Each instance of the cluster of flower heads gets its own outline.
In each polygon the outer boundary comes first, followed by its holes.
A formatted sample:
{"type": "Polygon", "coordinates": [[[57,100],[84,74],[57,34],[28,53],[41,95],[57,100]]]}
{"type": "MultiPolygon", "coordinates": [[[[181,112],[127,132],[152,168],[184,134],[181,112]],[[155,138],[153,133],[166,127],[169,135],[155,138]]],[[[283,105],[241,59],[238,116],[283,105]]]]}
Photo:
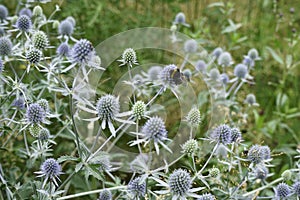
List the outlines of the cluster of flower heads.
{"type": "Polygon", "coordinates": [[[242,138],[242,135],[240,130],[236,127],[231,127],[225,124],[222,124],[218,126],[212,131],[210,136],[212,140],[225,145],[236,142],[240,142],[242,138]]]}

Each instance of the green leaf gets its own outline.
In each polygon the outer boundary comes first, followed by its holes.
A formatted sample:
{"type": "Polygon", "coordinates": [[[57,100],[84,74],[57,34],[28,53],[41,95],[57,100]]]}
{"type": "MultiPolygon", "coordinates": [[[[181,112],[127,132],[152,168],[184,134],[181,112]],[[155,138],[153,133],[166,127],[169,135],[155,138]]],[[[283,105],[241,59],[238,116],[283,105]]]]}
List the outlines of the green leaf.
{"type": "Polygon", "coordinates": [[[100,172],[97,168],[96,166],[88,165],[87,164],[86,169],[89,174],[90,175],[91,175],[97,179],[102,181],[103,179],[100,172]]]}
{"type": "Polygon", "coordinates": [[[75,171],[76,173],[81,170],[81,169],[83,165],[83,163],[78,163],[77,165],[76,163],[75,171]]]}
{"type": "Polygon", "coordinates": [[[283,65],[284,64],[283,59],[272,49],[273,48],[267,47],[266,48],[274,59],[279,63],[283,65]]]}

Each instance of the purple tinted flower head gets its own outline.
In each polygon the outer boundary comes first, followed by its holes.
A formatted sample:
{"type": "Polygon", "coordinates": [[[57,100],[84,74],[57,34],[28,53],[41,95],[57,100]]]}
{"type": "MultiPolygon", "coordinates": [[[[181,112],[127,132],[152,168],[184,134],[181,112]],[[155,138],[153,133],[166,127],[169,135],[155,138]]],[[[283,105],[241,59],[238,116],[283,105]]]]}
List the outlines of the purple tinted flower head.
{"type": "Polygon", "coordinates": [[[86,64],[91,58],[94,53],[94,48],[91,42],[85,39],[81,39],[73,46],[71,54],[72,60],[73,62],[81,64],[86,64]]]}
{"type": "Polygon", "coordinates": [[[19,30],[23,32],[27,32],[31,29],[32,25],[32,22],[30,18],[26,15],[22,15],[17,19],[16,26],[19,30]]]}
{"type": "Polygon", "coordinates": [[[162,68],[163,67],[157,66],[152,66],[148,71],[148,75],[150,80],[153,81],[158,80],[160,72],[161,72],[162,68]]]}
{"type": "Polygon", "coordinates": [[[104,191],[100,192],[99,197],[97,200],[112,200],[112,193],[108,190],[102,190],[104,191]]]}
{"type": "Polygon", "coordinates": [[[177,66],[173,64],[171,64],[164,67],[161,71],[159,76],[161,81],[162,81],[163,85],[172,87],[173,86],[182,84],[184,80],[184,76],[183,74],[177,66]]]}
{"type": "Polygon", "coordinates": [[[27,109],[26,113],[26,117],[29,123],[43,123],[45,119],[46,115],[45,111],[44,110],[39,104],[35,103],[31,104],[30,104],[27,109]]]}
{"type": "Polygon", "coordinates": [[[138,177],[132,180],[128,183],[128,187],[127,188],[129,193],[133,195],[135,197],[140,197],[145,196],[146,192],[146,182],[141,180],[141,179],[142,178],[138,177]]]}
{"type": "Polygon", "coordinates": [[[292,187],[293,188],[293,192],[299,197],[300,197],[300,181],[298,181],[294,183],[292,187]]]}
{"type": "Polygon", "coordinates": [[[195,66],[196,70],[200,72],[205,72],[207,68],[207,64],[202,60],[198,60],[195,66]]]}
{"type": "Polygon", "coordinates": [[[192,181],[190,174],[185,170],[181,169],[178,169],[174,171],[169,177],[168,183],[171,191],[173,194],[181,197],[185,195],[191,187],[192,181]]]}
{"type": "Polygon", "coordinates": [[[153,117],[150,117],[152,118],[148,119],[144,126],[142,127],[142,131],[141,131],[145,136],[146,139],[153,139],[154,141],[165,140],[167,137],[167,131],[163,119],[157,116],[153,117]]]}
{"type": "Polygon", "coordinates": [[[184,24],[186,22],[186,18],[184,13],[180,12],[176,15],[174,22],[176,24],[184,24]]]}
{"type": "Polygon", "coordinates": [[[100,120],[112,121],[115,117],[120,111],[120,107],[118,98],[114,96],[107,94],[109,95],[102,96],[98,101],[96,107],[97,112],[100,120]]]}
{"type": "Polygon", "coordinates": [[[73,24],[68,20],[63,20],[59,25],[58,30],[60,35],[65,35],[69,36],[73,34],[74,28],[73,24]]]}
{"type": "Polygon", "coordinates": [[[196,40],[192,39],[188,40],[184,43],[184,51],[187,53],[193,53],[197,52],[198,46],[198,44],[196,40]]]}
{"type": "Polygon", "coordinates": [[[231,55],[229,52],[225,52],[221,53],[221,54],[218,59],[218,64],[221,66],[228,67],[226,66],[231,66],[233,63],[231,55]]]}
{"type": "Polygon", "coordinates": [[[20,98],[17,98],[13,101],[12,106],[16,107],[16,108],[21,110],[25,108],[25,104],[24,99],[23,97],[18,97],[20,98]]]}
{"type": "Polygon", "coordinates": [[[240,129],[235,127],[231,129],[231,142],[238,142],[242,139],[242,135],[240,129]]]}
{"type": "Polygon", "coordinates": [[[0,21],[2,21],[6,19],[8,15],[8,10],[4,5],[0,5],[0,21]]]}
{"type": "Polygon", "coordinates": [[[234,75],[239,78],[241,79],[245,79],[248,73],[248,69],[246,65],[242,64],[237,64],[234,69],[234,75]]]}
{"type": "Polygon", "coordinates": [[[227,125],[225,124],[221,124],[223,125],[220,125],[213,130],[211,134],[211,138],[217,142],[219,142],[225,145],[226,145],[232,142],[232,132],[231,128],[227,125]]]}
{"type": "Polygon", "coordinates": [[[11,54],[13,45],[12,44],[11,40],[7,37],[1,37],[0,40],[0,56],[7,56],[11,54]]]}
{"type": "Polygon", "coordinates": [[[58,55],[63,56],[64,56],[68,57],[70,53],[70,45],[69,47],[68,43],[64,42],[62,43],[61,43],[57,49],[57,51],[56,51],[58,55]]]}
{"type": "Polygon", "coordinates": [[[270,151],[269,147],[267,146],[253,145],[249,150],[248,154],[248,158],[252,163],[257,164],[263,162],[263,161],[271,158],[270,151]]]}
{"type": "Polygon", "coordinates": [[[274,195],[278,198],[284,198],[288,197],[291,193],[290,187],[285,183],[281,183],[279,184],[278,184],[275,191],[276,195],[274,195]]]}
{"type": "Polygon", "coordinates": [[[262,180],[267,178],[267,176],[269,172],[268,168],[263,165],[257,165],[255,169],[255,177],[258,179],[262,179],[262,180]]]}
{"type": "Polygon", "coordinates": [[[225,86],[229,81],[229,78],[227,74],[226,73],[223,73],[220,75],[220,79],[225,86]]]}
{"type": "Polygon", "coordinates": [[[56,160],[52,158],[49,158],[46,160],[41,164],[40,171],[36,172],[38,175],[39,173],[38,177],[45,177],[45,179],[43,185],[44,186],[47,181],[47,180],[51,179],[57,187],[57,184],[58,186],[56,179],[59,180],[59,176],[62,174],[62,170],[60,165],[57,160],[56,160]]]}
{"type": "Polygon", "coordinates": [[[19,16],[25,15],[29,17],[30,19],[32,16],[32,11],[28,8],[22,8],[19,12],[19,16]]]}
{"type": "Polygon", "coordinates": [[[218,47],[214,49],[212,55],[218,59],[219,57],[223,52],[222,48],[220,47],[218,47]]]}

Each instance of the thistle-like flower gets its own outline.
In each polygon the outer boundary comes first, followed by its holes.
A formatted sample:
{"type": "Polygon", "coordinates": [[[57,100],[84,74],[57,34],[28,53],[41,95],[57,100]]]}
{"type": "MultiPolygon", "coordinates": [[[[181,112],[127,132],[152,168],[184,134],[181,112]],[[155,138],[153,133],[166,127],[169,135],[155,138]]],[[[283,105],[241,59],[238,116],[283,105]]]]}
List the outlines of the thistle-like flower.
{"type": "Polygon", "coordinates": [[[193,107],[189,112],[186,118],[186,119],[190,126],[194,127],[198,127],[200,125],[201,121],[201,115],[199,109],[197,107],[193,107]]]}
{"type": "Polygon", "coordinates": [[[176,24],[180,24],[184,26],[189,27],[190,25],[186,23],[186,18],[184,13],[180,12],[175,16],[175,19],[173,23],[173,24],[178,25],[176,24]]]}
{"type": "Polygon", "coordinates": [[[184,43],[184,51],[187,53],[196,53],[198,49],[198,44],[196,40],[192,39],[188,40],[184,43]]]}
{"type": "Polygon", "coordinates": [[[112,200],[112,193],[108,190],[102,190],[104,191],[100,192],[99,197],[97,200],[112,200]]]}
{"type": "Polygon", "coordinates": [[[242,137],[242,135],[240,129],[236,127],[235,127],[231,129],[231,142],[234,143],[232,142],[237,142],[241,141],[242,137]]]}
{"type": "Polygon", "coordinates": [[[193,139],[189,139],[189,140],[185,142],[182,146],[182,150],[183,150],[182,152],[186,154],[191,155],[195,154],[199,148],[198,142],[197,141],[193,139]]]}
{"type": "Polygon", "coordinates": [[[147,188],[146,187],[146,182],[143,180],[141,180],[141,177],[138,177],[134,179],[129,182],[127,188],[129,195],[133,197],[133,199],[139,199],[137,198],[141,197],[145,196],[147,188]]]}
{"type": "Polygon", "coordinates": [[[237,78],[241,79],[245,79],[246,78],[248,73],[248,69],[246,65],[242,64],[239,64],[235,66],[234,70],[234,74],[237,78]]]}
{"type": "Polygon", "coordinates": [[[74,31],[74,27],[72,23],[68,20],[64,20],[59,24],[58,31],[60,35],[65,35],[70,36],[72,35],[74,31]]]}
{"type": "Polygon", "coordinates": [[[33,48],[26,53],[26,58],[29,62],[31,64],[38,64],[40,61],[42,57],[42,52],[40,50],[33,48]]]}
{"type": "Polygon", "coordinates": [[[58,46],[57,51],[56,51],[59,56],[64,56],[68,57],[70,54],[70,45],[69,47],[68,43],[64,42],[62,43],[58,46]]]}
{"type": "Polygon", "coordinates": [[[257,164],[262,162],[271,158],[270,151],[269,147],[266,146],[254,145],[249,149],[248,156],[248,158],[252,163],[257,164]]]}
{"type": "Polygon", "coordinates": [[[232,142],[232,132],[231,128],[227,125],[225,124],[221,124],[223,125],[220,125],[213,130],[211,134],[211,137],[214,141],[219,142],[225,145],[226,145],[232,142]]]}
{"type": "Polygon", "coordinates": [[[80,39],[73,47],[71,53],[72,62],[77,63],[82,65],[86,65],[90,61],[92,57],[95,53],[94,48],[91,42],[85,39],[80,39]]]}
{"type": "Polygon", "coordinates": [[[6,19],[8,15],[8,10],[4,5],[0,5],[0,21],[2,21],[6,19]]]}
{"type": "Polygon", "coordinates": [[[16,25],[17,29],[18,29],[23,32],[27,32],[31,29],[32,25],[32,22],[30,18],[26,15],[23,15],[19,17],[16,23],[16,25]]]}
{"type": "Polygon", "coordinates": [[[165,87],[173,87],[173,86],[182,84],[185,80],[183,73],[180,70],[176,65],[172,64],[165,66],[161,71],[159,76],[161,81],[165,87]]]}
{"type": "Polygon", "coordinates": [[[19,12],[19,16],[26,15],[30,18],[32,17],[32,11],[28,8],[22,8],[19,12]]]}
{"type": "Polygon", "coordinates": [[[223,49],[219,47],[218,47],[214,49],[212,53],[212,57],[213,55],[217,60],[222,53],[223,53],[223,49]]]}
{"type": "Polygon", "coordinates": [[[46,48],[49,44],[48,36],[42,31],[38,31],[34,33],[32,37],[32,42],[34,47],[40,50],[42,50],[46,48]]]}
{"type": "Polygon", "coordinates": [[[290,197],[291,192],[290,187],[285,183],[282,183],[278,184],[275,190],[275,196],[280,199],[284,198],[282,199],[284,199],[288,197],[289,195],[290,197]]]}
{"type": "Polygon", "coordinates": [[[133,64],[137,65],[138,64],[137,59],[136,53],[133,48],[129,48],[125,49],[122,55],[122,59],[117,61],[121,62],[120,66],[121,66],[128,64],[131,68],[133,64]]]}
{"type": "Polygon", "coordinates": [[[299,197],[300,197],[300,181],[298,181],[294,183],[292,187],[293,192],[299,197]]]}
{"type": "Polygon", "coordinates": [[[143,118],[144,117],[145,117],[146,108],[146,104],[142,101],[138,101],[133,105],[132,110],[132,112],[134,117],[139,120],[143,118]]]}
{"type": "Polygon", "coordinates": [[[202,60],[198,60],[195,66],[195,69],[198,71],[203,73],[206,72],[207,66],[207,64],[202,60]]]}
{"type": "Polygon", "coordinates": [[[245,98],[244,103],[248,104],[250,106],[258,106],[260,105],[256,102],[256,98],[254,94],[249,94],[246,96],[246,100],[245,98]]]}
{"type": "Polygon", "coordinates": [[[46,114],[44,110],[39,104],[35,103],[31,104],[30,104],[27,109],[26,114],[26,118],[28,122],[34,124],[39,123],[43,123],[45,119],[46,115],[46,114]]]}
{"type": "Polygon", "coordinates": [[[40,171],[34,173],[39,174],[38,177],[45,177],[45,179],[43,183],[43,187],[49,179],[58,187],[57,180],[60,181],[59,177],[62,173],[61,167],[59,163],[55,159],[51,158],[48,159],[42,163],[41,168],[40,166],[40,171]]]}
{"type": "Polygon", "coordinates": [[[1,37],[0,40],[0,56],[7,56],[11,54],[12,50],[12,45],[13,47],[11,40],[7,37],[1,37]]]}
{"type": "Polygon", "coordinates": [[[223,67],[227,67],[232,65],[233,63],[231,55],[229,52],[222,52],[218,59],[218,64],[223,67]]]}
{"type": "Polygon", "coordinates": [[[45,99],[41,99],[37,101],[37,105],[38,104],[44,109],[45,113],[48,113],[49,111],[49,104],[47,100],[45,99]]]}

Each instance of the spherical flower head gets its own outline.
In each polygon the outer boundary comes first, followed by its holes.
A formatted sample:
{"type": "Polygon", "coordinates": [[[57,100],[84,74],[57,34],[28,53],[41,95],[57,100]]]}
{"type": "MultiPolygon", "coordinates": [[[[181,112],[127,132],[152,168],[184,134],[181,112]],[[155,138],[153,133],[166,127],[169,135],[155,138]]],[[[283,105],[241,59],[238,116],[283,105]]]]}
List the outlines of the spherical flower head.
{"type": "Polygon", "coordinates": [[[187,120],[190,125],[194,127],[200,126],[199,125],[201,122],[201,115],[199,109],[195,107],[193,107],[189,112],[187,116],[187,120]]]}
{"type": "Polygon", "coordinates": [[[229,66],[233,63],[232,60],[231,54],[228,52],[224,52],[219,56],[218,60],[218,64],[225,67],[228,66],[229,66]]]}
{"type": "Polygon", "coordinates": [[[242,139],[242,135],[240,129],[235,127],[231,129],[231,142],[237,142],[241,140],[242,139]]]}
{"type": "Polygon", "coordinates": [[[26,59],[30,62],[28,63],[34,64],[38,64],[41,59],[42,55],[42,52],[39,50],[34,48],[30,50],[26,53],[26,59]]]}
{"type": "Polygon", "coordinates": [[[185,24],[186,20],[185,14],[181,12],[179,12],[175,17],[174,23],[177,24],[185,24]]]}
{"type": "Polygon", "coordinates": [[[57,177],[62,173],[61,171],[61,167],[59,163],[54,159],[52,158],[48,158],[50,159],[45,160],[42,164],[40,169],[42,173],[42,175],[52,179],[52,178],[56,178],[57,177]]]}
{"type": "Polygon", "coordinates": [[[246,96],[245,103],[246,103],[250,105],[252,105],[256,104],[256,98],[254,94],[249,94],[246,96]]]}
{"type": "Polygon", "coordinates": [[[253,48],[249,50],[248,53],[249,58],[253,59],[251,60],[255,60],[259,59],[259,55],[257,50],[253,48]]]}
{"type": "Polygon", "coordinates": [[[258,179],[262,179],[262,180],[266,179],[269,172],[268,168],[267,168],[263,165],[257,165],[255,169],[255,177],[258,179]]]}
{"type": "Polygon", "coordinates": [[[248,69],[246,65],[242,64],[239,64],[235,66],[234,71],[234,75],[239,78],[241,79],[245,79],[248,73],[248,69]]]}
{"type": "Polygon", "coordinates": [[[30,19],[32,16],[32,11],[30,9],[26,8],[22,8],[19,12],[19,16],[25,15],[29,17],[30,19]]]}
{"type": "Polygon", "coordinates": [[[49,104],[47,100],[45,99],[41,99],[36,102],[43,108],[46,113],[49,112],[49,104]]]}
{"type": "Polygon", "coordinates": [[[252,163],[256,164],[260,163],[265,160],[270,158],[270,151],[269,147],[266,146],[254,145],[249,149],[248,154],[248,158],[252,163]]]}
{"type": "Polygon", "coordinates": [[[244,64],[250,67],[254,67],[255,63],[249,56],[244,56],[243,63],[244,64]]]}
{"type": "Polygon", "coordinates": [[[210,79],[214,81],[218,81],[220,77],[220,73],[218,69],[216,68],[212,68],[209,73],[209,75],[210,79]]]}
{"type": "Polygon", "coordinates": [[[138,197],[145,196],[146,192],[146,183],[145,181],[141,181],[141,179],[142,178],[138,177],[132,180],[128,183],[128,187],[127,188],[129,193],[136,197],[138,197]]]}
{"type": "Polygon", "coordinates": [[[70,53],[70,45],[69,47],[68,43],[64,42],[62,43],[58,46],[57,51],[56,51],[58,55],[62,56],[66,56],[68,57],[70,53]]]}
{"type": "Polygon", "coordinates": [[[160,75],[159,74],[160,79],[165,86],[167,86],[171,87],[177,85],[179,85],[183,83],[183,74],[181,73],[179,68],[177,68],[177,66],[173,64],[169,65],[168,65],[161,70],[160,75]]]}
{"type": "Polygon", "coordinates": [[[290,187],[285,183],[281,183],[277,185],[276,190],[276,197],[280,198],[284,198],[288,197],[291,193],[290,187]]]}
{"type": "Polygon", "coordinates": [[[148,71],[148,75],[150,80],[153,81],[157,80],[159,79],[159,75],[162,69],[162,67],[158,66],[152,66],[148,71]]]}
{"type": "Polygon", "coordinates": [[[98,200],[112,200],[112,193],[108,190],[102,190],[104,191],[100,192],[98,200]]]}
{"type": "Polygon", "coordinates": [[[220,125],[213,130],[211,134],[211,138],[214,140],[223,144],[226,145],[230,143],[231,143],[232,139],[231,136],[232,138],[232,133],[231,129],[228,125],[224,124],[223,124],[221,125],[220,125]]]}
{"type": "Polygon", "coordinates": [[[34,7],[33,12],[33,16],[42,16],[43,14],[43,9],[38,5],[34,7]]]}
{"type": "Polygon", "coordinates": [[[186,70],[182,70],[184,71],[182,72],[186,80],[190,81],[192,77],[192,73],[190,69],[184,69],[186,70]]]}
{"type": "Polygon", "coordinates": [[[136,119],[140,120],[141,119],[145,116],[146,108],[146,104],[142,101],[138,101],[133,105],[132,109],[133,115],[136,119]]]}
{"type": "Polygon", "coordinates": [[[292,176],[292,172],[289,170],[285,170],[281,175],[281,177],[285,180],[283,181],[287,181],[291,180],[292,176]]]}
{"type": "Polygon", "coordinates": [[[0,5],[0,20],[2,21],[6,19],[8,15],[8,10],[4,5],[0,5]]]}
{"type": "Polygon", "coordinates": [[[261,150],[263,154],[263,159],[265,159],[266,160],[271,158],[271,152],[269,147],[267,146],[261,146],[261,150]]]}
{"type": "Polygon", "coordinates": [[[192,39],[188,40],[184,43],[184,51],[187,53],[196,53],[198,49],[198,44],[196,40],[192,39]]]}
{"type": "Polygon", "coordinates": [[[300,181],[298,181],[294,183],[292,187],[293,188],[293,192],[299,197],[300,197],[300,181]]]}
{"type": "Polygon", "coordinates": [[[209,175],[214,178],[218,177],[220,173],[220,170],[218,168],[214,167],[209,170],[209,175]]]}
{"type": "Polygon", "coordinates": [[[76,24],[76,20],[73,18],[75,17],[69,16],[65,19],[68,20],[73,26],[74,28],[76,24]]]}
{"type": "Polygon", "coordinates": [[[98,101],[96,107],[97,112],[100,120],[112,121],[115,117],[120,111],[119,99],[112,95],[104,95],[106,96],[102,96],[98,101]]]}
{"type": "Polygon", "coordinates": [[[199,149],[198,142],[196,140],[192,139],[191,139],[187,141],[183,144],[182,149],[183,149],[183,153],[190,155],[194,154],[199,149]]]}
{"type": "Polygon", "coordinates": [[[74,28],[74,27],[70,21],[68,20],[63,20],[59,25],[58,30],[60,35],[65,35],[69,36],[73,34],[74,28]]]}
{"type": "Polygon", "coordinates": [[[153,139],[154,141],[163,140],[167,137],[167,131],[163,119],[157,116],[153,117],[150,117],[152,118],[148,119],[144,126],[143,126],[141,131],[145,136],[148,139],[153,139]]]}
{"type": "Polygon", "coordinates": [[[136,86],[141,86],[142,85],[144,81],[144,77],[142,75],[138,74],[134,75],[134,77],[132,79],[133,84],[136,86]]]}
{"type": "Polygon", "coordinates": [[[137,60],[136,51],[135,53],[134,49],[130,48],[126,48],[128,49],[125,49],[122,55],[122,60],[119,60],[123,62],[123,64],[121,65],[127,64],[131,65],[133,64],[137,64],[137,60]]]}
{"type": "Polygon", "coordinates": [[[32,42],[34,47],[40,50],[45,49],[49,44],[48,36],[42,31],[38,31],[34,33],[32,37],[32,42]]]}
{"type": "Polygon", "coordinates": [[[1,37],[0,40],[0,55],[2,56],[6,56],[10,55],[12,50],[12,45],[13,47],[11,40],[7,37],[1,37]]]}
{"type": "Polygon", "coordinates": [[[41,141],[45,141],[49,139],[50,137],[50,133],[48,129],[44,128],[40,129],[38,137],[41,141]]]}
{"type": "Polygon", "coordinates": [[[215,198],[212,194],[209,193],[201,195],[201,197],[196,200],[215,200],[215,198]]]}
{"type": "Polygon", "coordinates": [[[218,47],[214,49],[212,55],[217,58],[219,58],[219,57],[223,52],[222,48],[220,47],[218,47]]]}
{"type": "Polygon", "coordinates": [[[72,50],[71,55],[73,62],[79,63],[80,64],[87,63],[91,58],[94,52],[94,48],[91,42],[85,39],[81,39],[73,46],[72,50]]]}
{"type": "Polygon", "coordinates": [[[198,60],[195,66],[195,69],[198,71],[204,73],[202,72],[206,72],[207,66],[207,64],[202,60],[198,60]]]}
{"type": "Polygon", "coordinates": [[[29,133],[34,137],[38,137],[41,129],[39,125],[37,124],[32,124],[29,128],[29,133]]]}
{"type": "Polygon", "coordinates": [[[178,169],[174,171],[169,177],[168,183],[171,191],[174,195],[183,196],[187,193],[191,186],[192,182],[190,174],[186,171],[182,169],[178,169]]]}
{"type": "Polygon", "coordinates": [[[16,26],[19,30],[23,32],[27,32],[31,29],[32,25],[32,22],[30,18],[26,15],[22,15],[17,19],[16,26]]]}
{"type": "Polygon", "coordinates": [[[27,109],[26,113],[26,117],[28,121],[29,122],[34,124],[35,123],[43,123],[45,119],[46,114],[44,110],[39,104],[35,103],[31,104],[30,104],[27,109]]]}
{"type": "Polygon", "coordinates": [[[220,76],[220,79],[223,84],[223,85],[227,85],[228,81],[229,83],[229,78],[227,74],[226,73],[222,73],[220,76]]]}

